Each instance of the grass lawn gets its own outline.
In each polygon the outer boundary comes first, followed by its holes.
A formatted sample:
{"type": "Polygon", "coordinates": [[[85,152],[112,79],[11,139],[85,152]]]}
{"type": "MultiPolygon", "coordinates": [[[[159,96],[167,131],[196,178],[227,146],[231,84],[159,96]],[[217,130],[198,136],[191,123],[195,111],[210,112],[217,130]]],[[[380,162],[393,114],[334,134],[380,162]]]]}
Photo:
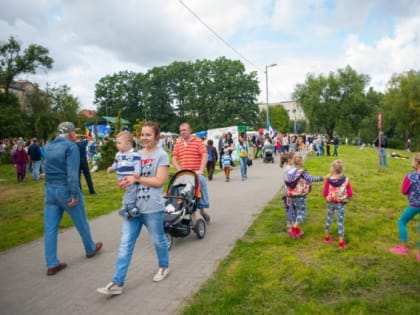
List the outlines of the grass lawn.
{"type": "MultiPolygon", "coordinates": [[[[267,206],[242,239],[237,241],[232,252],[220,265],[216,273],[188,302],[182,314],[420,314],[420,264],[415,259],[415,251],[419,237],[417,230],[420,218],[410,222],[408,226],[410,254],[406,257],[389,253],[388,249],[398,243],[397,219],[407,204],[406,197],[399,192],[402,179],[411,168],[412,159],[406,160],[388,158],[389,168],[379,170],[377,152],[371,148],[361,151],[354,147],[340,147],[340,157],[345,162],[345,174],[349,176],[355,195],[346,206],[345,233],[348,248],[343,250],[338,249],[337,243],[329,244],[322,243],[326,216],[326,203],[322,195],[322,183],[314,183],[312,192],[308,197],[308,215],[302,227],[305,232],[303,239],[293,240],[287,235],[285,227],[285,211],[281,205],[281,194],[277,195],[267,206]]],[[[305,168],[315,175],[326,174],[334,157],[309,157],[305,163],[305,168]]],[[[332,226],[331,235],[337,240],[337,226],[335,221],[332,226]]],[[[402,151],[395,151],[402,155],[409,155],[402,151]]]]}
{"type": "MultiPolygon", "coordinates": [[[[408,224],[409,246],[411,250],[408,257],[391,254],[387,250],[398,243],[397,219],[407,204],[406,197],[400,194],[400,185],[405,174],[411,170],[411,154],[401,151],[396,153],[410,156],[409,160],[388,158],[389,168],[378,169],[376,150],[369,148],[361,152],[356,146],[339,148],[340,159],[345,162],[345,171],[352,183],[354,195],[346,207],[345,236],[349,248],[339,251],[337,244],[323,244],[323,237],[326,214],[326,203],[322,195],[322,183],[314,183],[312,192],[308,197],[308,215],[302,227],[305,232],[303,239],[291,240],[285,231],[285,212],[281,204],[281,193],[276,196],[256,219],[243,238],[238,240],[229,256],[221,262],[213,277],[187,302],[182,314],[395,314],[420,314],[420,264],[415,259],[415,250],[418,239],[417,229],[419,217],[408,224]]],[[[29,175],[23,184],[17,184],[14,166],[2,164],[0,168],[0,250],[2,251],[40,237],[43,233],[42,217],[43,207],[43,182],[33,182],[29,175]]],[[[117,189],[115,173],[108,175],[104,171],[92,174],[97,195],[89,195],[82,177],[82,182],[89,219],[119,209],[123,192],[117,189]]],[[[313,157],[305,161],[305,168],[315,175],[326,174],[334,157],[313,157]]],[[[66,213],[61,227],[67,227],[72,224],[66,213]]],[[[337,239],[337,227],[334,221],[331,235],[337,239]]]]}
{"type": "MultiPolygon", "coordinates": [[[[44,184],[44,177],[38,182],[34,182],[31,178],[31,174],[27,174],[24,183],[18,183],[16,179],[16,172],[13,164],[0,164],[0,229],[1,233],[0,244],[0,251],[22,244],[40,237],[43,235],[44,184]]],[[[98,193],[95,195],[89,195],[84,177],[82,175],[82,188],[85,194],[85,199],[88,218],[92,218],[105,214],[120,208],[123,192],[117,188],[116,179],[116,174],[108,174],[104,171],[92,173],[92,177],[95,189],[98,193]]],[[[72,226],[72,222],[67,213],[65,213],[60,228],[72,226]]]]}

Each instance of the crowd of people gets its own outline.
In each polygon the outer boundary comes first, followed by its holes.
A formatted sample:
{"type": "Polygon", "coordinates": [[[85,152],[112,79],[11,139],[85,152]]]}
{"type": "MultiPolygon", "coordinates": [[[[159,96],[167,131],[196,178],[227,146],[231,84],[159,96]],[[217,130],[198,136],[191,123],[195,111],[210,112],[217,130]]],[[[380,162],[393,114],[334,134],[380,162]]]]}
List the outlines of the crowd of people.
{"type": "MultiPolygon", "coordinates": [[[[307,198],[314,182],[324,182],[323,194],[325,198],[327,211],[324,233],[324,243],[336,242],[330,233],[333,217],[337,216],[338,234],[338,246],[341,250],[347,247],[344,231],[345,206],[354,193],[350,181],[344,173],[344,163],[340,160],[333,161],[327,175],[314,177],[304,167],[304,155],[312,152],[318,156],[326,155],[338,156],[339,139],[335,135],[331,140],[322,135],[288,134],[278,134],[272,137],[268,134],[250,134],[240,132],[236,144],[230,132],[222,133],[216,145],[212,139],[204,139],[194,136],[191,126],[185,122],[179,125],[179,137],[162,137],[158,122],[146,122],[142,127],[140,139],[136,140],[129,131],[117,133],[115,142],[117,150],[113,164],[108,167],[107,172],[117,174],[119,188],[125,191],[119,213],[122,217],[120,242],[114,274],[111,281],[103,287],[98,288],[97,292],[106,295],[118,295],[122,293],[135,245],[143,227],[147,229],[155,247],[157,259],[157,271],[153,278],[156,283],[165,279],[169,273],[169,256],[167,239],[164,230],[164,213],[165,201],[162,187],[168,178],[171,164],[177,171],[185,169],[193,170],[199,179],[201,192],[196,211],[192,214],[192,220],[196,221],[199,215],[210,224],[210,202],[204,170],[207,170],[207,180],[212,181],[217,164],[223,170],[226,182],[230,181],[232,170],[238,160],[242,182],[248,179],[248,168],[256,158],[263,158],[268,151],[280,156],[280,165],[283,169],[285,194],[283,200],[287,222],[287,231],[291,238],[298,239],[304,235],[302,226],[307,213],[307,198]]],[[[30,164],[33,181],[39,181],[42,173],[45,177],[45,195],[44,216],[45,238],[44,244],[47,275],[53,276],[68,266],[57,257],[57,240],[59,227],[64,211],[69,214],[80,236],[86,257],[91,258],[101,251],[103,243],[93,241],[86,212],[83,194],[79,175],[84,174],[90,194],[96,194],[90,175],[100,157],[100,148],[97,144],[76,133],[77,129],[72,122],[63,122],[57,128],[57,137],[46,145],[35,138],[26,142],[21,138],[14,140],[10,152],[16,168],[18,182],[22,182],[30,164]],[[89,171],[88,162],[94,167],[89,171]]],[[[420,213],[420,156],[418,152],[413,159],[413,171],[404,178],[402,193],[408,196],[409,204],[398,221],[401,244],[390,249],[392,253],[408,255],[406,224],[420,213]]],[[[420,243],[416,259],[420,262],[420,243]]],[[[381,138],[382,144],[386,149],[386,138],[381,138]]]]}

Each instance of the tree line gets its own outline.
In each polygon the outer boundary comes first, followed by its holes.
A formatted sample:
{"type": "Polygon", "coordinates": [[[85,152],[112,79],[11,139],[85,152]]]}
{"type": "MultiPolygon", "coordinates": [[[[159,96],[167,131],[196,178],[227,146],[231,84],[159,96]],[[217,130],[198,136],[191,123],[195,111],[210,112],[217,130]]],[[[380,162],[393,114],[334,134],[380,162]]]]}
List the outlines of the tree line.
{"type": "MultiPolygon", "coordinates": [[[[166,66],[154,67],[145,73],[123,71],[102,77],[95,86],[94,103],[97,107],[97,116],[121,117],[128,120],[134,126],[146,120],[159,121],[163,131],[176,131],[180,122],[189,121],[195,131],[233,125],[246,125],[252,129],[265,127],[266,112],[258,110],[257,98],[260,92],[256,72],[246,73],[242,62],[221,57],[214,60],[176,61],[166,66]]],[[[293,92],[293,98],[302,108],[307,120],[298,122],[300,132],[323,133],[331,137],[335,134],[351,138],[360,137],[367,143],[372,142],[377,135],[377,115],[383,113],[383,131],[388,135],[390,147],[403,148],[406,139],[410,139],[418,151],[420,140],[420,72],[414,70],[392,75],[385,93],[378,92],[369,86],[369,75],[360,74],[348,66],[326,75],[308,73],[305,82],[297,84],[293,92]]],[[[36,85],[31,97],[29,109],[21,110],[17,99],[9,90],[12,83],[20,74],[34,73],[40,68],[51,69],[54,61],[45,47],[33,44],[22,50],[21,44],[11,36],[8,41],[0,43],[0,92],[0,107],[0,138],[20,135],[45,139],[54,134],[56,125],[63,120],[72,120],[80,127],[88,121],[79,115],[80,101],[72,95],[69,86],[48,86],[43,91],[36,85]]],[[[272,127],[281,132],[292,132],[296,123],[291,120],[282,106],[269,106],[269,115],[272,127]]]]}

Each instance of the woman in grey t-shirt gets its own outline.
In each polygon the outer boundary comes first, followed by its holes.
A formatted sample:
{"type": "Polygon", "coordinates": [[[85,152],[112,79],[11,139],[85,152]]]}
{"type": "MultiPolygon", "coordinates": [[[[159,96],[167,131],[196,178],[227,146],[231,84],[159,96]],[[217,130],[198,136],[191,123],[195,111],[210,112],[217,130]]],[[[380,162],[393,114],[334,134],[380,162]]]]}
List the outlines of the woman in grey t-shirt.
{"type": "Polygon", "coordinates": [[[137,239],[144,224],[152,238],[158,258],[158,271],[152,280],[156,282],[163,280],[169,274],[169,256],[166,238],[163,227],[164,209],[163,186],[168,177],[169,171],[169,158],[167,154],[158,144],[160,136],[160,128],[158,124],[153,122],[146,122],[143,126],[141,134],[141,140],[143,148],[140,152],[141,158],[142,168],[140,176],[126,176],[118,183],[123,190],[135,183],[139,183],[136,206],[142,214],[138,217],[132,218],[129,220],[123,220],[122,227],[122,233],[113,280],[104,287],[97,289],[97,292],[107,295],[117,295],[122,293],[124,283],[135,245],[137,239]]]}

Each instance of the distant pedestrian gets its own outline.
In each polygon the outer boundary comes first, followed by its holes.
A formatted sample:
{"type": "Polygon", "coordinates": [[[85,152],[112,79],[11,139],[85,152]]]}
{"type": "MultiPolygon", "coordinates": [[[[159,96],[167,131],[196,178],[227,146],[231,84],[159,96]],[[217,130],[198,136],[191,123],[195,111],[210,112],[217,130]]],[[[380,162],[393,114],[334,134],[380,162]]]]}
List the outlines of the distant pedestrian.
{"type": "Polygon", "coordinates": [[[380,166],[385,167],[387,167],[387,162],[386,149],[388,145],[388,141],[386,135],[382,132],[384,131],[380,131],[380,132],[374,143],[375,147],[377,147],[379,151],[380,166]]]}
{"type": "Polygon", "coordinates": [[[79,172],[80,156],[78,148],[74,142],[76,138],[76,129],[73,123],[69,122],[63,122],[59,124],[57,129],[58,133],[54,141],[48,143],[45,147],[46,156],[44,165],[45,167],[45,204],[44,209],[45,257],[47,268],[47,275],[52,276],[68,266],[67,264],[58,260],[57,255],[57,240],[59,227],[64,211],[68,213],[72,220],[82,240],[87,259],[94,256],[101,250],[103,243],[99,242],[95,244],[92,238],[85,208],[84,198],[79,185],[79,172]]]}
{"type": "Polygon", "coordinates": [[[215,166],[218,160],[218,155],[217,150],[213,145],[213,140],[209,139],[207,142],[207,151],[208,155],[207,168],[208,179],[210,182],[213,178],[213,175],[215,170],[215,166]]]}
{"type": "MultiPolygon", "coordinates": [[[[413,166],[414,170],[405,176],[401,188],[401,192],[405,195],[407,195],[409,205],[405,209],[402,215],[399,217],[398,222],[400,245],[397,246],[390,249],[391,252],[402,255],[408,255],[408,249],[407,242],[408,238],[407,233],[407,223],[412,220],[415,216],[420,214],[420,153],[416,153],[413,158],[413,166]]],[[[418,230],[419,236],[419,241],[417,245],[418,248],[416,258],[417,261],[420,262],[420,217],[419,220],[419,226],[418,230]]]]}
{"type": "Polygon", "coordinates": [[[232,162],[231,151],[229,148],[228,144],[226,143],[224,146],[223,153],[221,157],[221,160],[225,176],[225,181],[228,182],[230,181],[230,175],[232,168],[232,162]]]}
{"type": "Polygon", "coordinates": [[[333,142],[334,148],[333,156],[338,156],[338,149],[339,143],[339,139],[337,135],[336,134],[333,138],[333,142]]]}
{"type": "Polygon", "coordinates": [[[330,151],[330,145],[332,141],[331,142],[329,138],[327,138],[326,141],[326,154],[327,156],[331,156],[330,151]]]}
{"type": "Polygon", "coordinates": [[[42,156],[40,146],[39,146],[37,138],[33,138],[32,140],[32,144],[28,147],[28,153],[30,160],[31,164],[32,178],[33,180],[38,181],[40,178],[40,172],[42,160],[42,156]]]}
{"type": "Polygon", "coordinates": [[[347,246],[344,240],[344,225],[345,205],[353,194],[351,185],[349,179],[344,175],[343,170],[344,170],[342,161],[337,160],[331,163],[331,176],[325,181],[323,193],[327,201],[327,210],[328,208],[327,218],[325,226],[325,235],[324,242],[329,243],[334,242],[333,238],[330,235],[330,227],[333,221],[334,213],[336,213],[337,219],[339,241],[338,245],[340,249],[344,249],[347,246]]]}
{"type": "Polygon", "coordinates": [[[88,187],[89,193],[90,194],[96,194],[93,184],[91,174],[90,174],[88,162],[87,157],[87,148],[88,142],[84,135],[77,135],[77,139],[76,142],[78,146],[79,150],[80,158],[80,163],[79,184],[82,191],[81,182],[81,173],[84,176],[88,187]]]}
{"type": "Polygon", "coordinates": [[[26,174],[26,168],[29,161],[29,157],[22,144],[18,144],[15,151],[12,156],[12,160],[14,164],[16,169],[17,177],[18,182],[23,182],[24,179],[26,174]]]}
{"type": "Polygon", "coordinates": [[[238,143],[236,146],[236,156],[238,157],[240,165],[241,177],[242,181],[243,181],[248,178],[247,177],[247,171],[249,155],[249,148],[248,143],[246,140],[246,135],[243,133],[241,133],[238,138],[238,143]]]}

